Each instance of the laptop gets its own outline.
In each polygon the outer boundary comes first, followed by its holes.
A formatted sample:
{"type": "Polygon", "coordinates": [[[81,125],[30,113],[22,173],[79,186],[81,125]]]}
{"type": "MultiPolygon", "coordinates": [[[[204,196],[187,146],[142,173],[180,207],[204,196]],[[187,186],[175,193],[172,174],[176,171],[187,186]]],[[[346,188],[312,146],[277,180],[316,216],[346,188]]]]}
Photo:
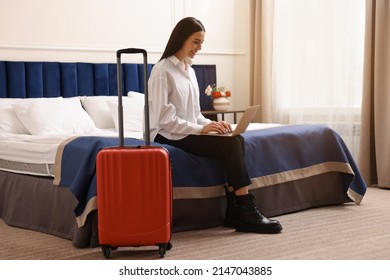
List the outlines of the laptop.
{"type": "Polygon", "coordinates": [[[234,136],[244,133],[254,117],[258,110],[260,106],[261,105],[256,105],[246,108],[246,109],[242,117],[233,131],[226,133],[221,133],[211,132],[206,134],[206,135],[219,136],[223,136],[227,137],[234,136]]]}

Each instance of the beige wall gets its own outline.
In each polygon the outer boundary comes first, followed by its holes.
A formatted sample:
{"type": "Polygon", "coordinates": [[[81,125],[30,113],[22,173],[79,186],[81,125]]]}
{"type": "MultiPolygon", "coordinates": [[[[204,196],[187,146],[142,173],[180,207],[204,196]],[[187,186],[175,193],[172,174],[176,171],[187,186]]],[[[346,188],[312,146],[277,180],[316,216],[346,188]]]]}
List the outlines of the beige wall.
{"type": "MultiPolygon", "coordinates": [[[[199,18],[204,24],[206,28],[206,39],[201,52],[195,59],[193,63],[202,64],[217,64],[217,71],[218,83],[223,84],[232,89],[233,94],[231,109],[239,109],[249,105],[249,0],[88,0],[0,0],[0,60],[37,61],[71,61],[94,62],[115,62],[115,51],[120,48],[129,47],[137,47],[146,49],[149,54],[149,62],[154,63],[159,59],[172,29],[178,20],[186,16],[193,16],[199,18]]],[[[137,58],[129,57],[127,61],[132,62],[137,58]]]]}

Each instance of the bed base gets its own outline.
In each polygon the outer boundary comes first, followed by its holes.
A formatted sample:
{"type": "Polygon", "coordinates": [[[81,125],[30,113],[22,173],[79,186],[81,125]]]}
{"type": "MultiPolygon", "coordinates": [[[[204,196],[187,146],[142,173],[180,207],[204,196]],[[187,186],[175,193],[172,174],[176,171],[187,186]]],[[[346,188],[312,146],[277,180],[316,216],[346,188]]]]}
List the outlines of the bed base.
{"type": "MultiPolygon", "coordinates": [[[[66,187],[52,185],[53,178],[49,178],[18,174],[0,171],[0,216],[8,225],[32,230],[49,234],[70,240],[75,247],[80,248],[99,246],[97,228],[97,215],[96,210],[90,213],[84,226],[78,229],[73,210],[76,204],[75,198],[66,187]]],[[[321,206],[341,204],[351,201],[345,193],[342,175],[338,173],[327,173],[304,179],[257,189],[251,191],[255,196],[260,210],[267,216],[271,217],[321,206]]],[[[223,221],[226,202],[224,196],[206,199],[175,199],[173,203],[173,232],[177,232],[221,226],[223,221]],[[198,213],[196,209],[203,209],[198,213]]]]}

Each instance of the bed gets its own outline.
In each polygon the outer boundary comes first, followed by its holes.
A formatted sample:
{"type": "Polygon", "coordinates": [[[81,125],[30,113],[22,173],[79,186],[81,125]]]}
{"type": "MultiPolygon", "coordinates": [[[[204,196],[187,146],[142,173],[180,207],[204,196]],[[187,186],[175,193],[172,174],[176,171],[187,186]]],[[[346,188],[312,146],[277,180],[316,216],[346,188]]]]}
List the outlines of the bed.
{"type": "MultiPolygon", "coordinates": [[[[50,234],[71,240],[74,246],[80,248],[98,246],[95,159],[97,153],[101,148],[118,145],[116,114],[116,65],[111,63],[28,62],[0,61],[0,216],[7,224],[50,234]]],[[[334,130],[322,125],[284,125],[252,123],[244,136],[246,140],[246,161],[252,181],[251,192],[255,195],[259,209],[267,216],[276,216],[321,206],[348,203],[360,204],[366,190],[366,185],[352,157],[342,139],[334,130]]],[[[224,196],[225,175],[223,170],[215,160],[194,156],[174,147],[164,145],[170,153],[172,161],[173,196],[173,232],[208,228],[222,225],[226,204],[224,196]]],[[[143,74],[142,65],[129,63],[123,65],[125,99],[124,104],[126,145],[142,145],[142,110],[143,74]]],[[[212,110],[211,102],[203,92],[207,85],[216,83],[216,65],[194,65],[199,85],[202,110],[212,110]]]]}

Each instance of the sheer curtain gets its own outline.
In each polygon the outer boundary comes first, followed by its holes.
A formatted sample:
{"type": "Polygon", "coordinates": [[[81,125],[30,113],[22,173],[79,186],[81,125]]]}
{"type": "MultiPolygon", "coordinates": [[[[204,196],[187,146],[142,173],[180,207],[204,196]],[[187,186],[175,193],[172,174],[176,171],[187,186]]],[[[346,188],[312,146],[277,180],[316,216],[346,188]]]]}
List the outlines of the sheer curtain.
{"type": "Polygon", "coordinates": [[[273,0],[273,20],[271,77],[272,87],[267,93],[271,99],[265,105],[270,106],[271,116],[265,121],[288,124],[304,123],[309,124],[325,124],[331,127],[341,135],[355,158],[358,158],[360,138],[360,118],[362,91],[363,57],[364,48],[365,0],[297,0],[291,1],[273,0]]]}

